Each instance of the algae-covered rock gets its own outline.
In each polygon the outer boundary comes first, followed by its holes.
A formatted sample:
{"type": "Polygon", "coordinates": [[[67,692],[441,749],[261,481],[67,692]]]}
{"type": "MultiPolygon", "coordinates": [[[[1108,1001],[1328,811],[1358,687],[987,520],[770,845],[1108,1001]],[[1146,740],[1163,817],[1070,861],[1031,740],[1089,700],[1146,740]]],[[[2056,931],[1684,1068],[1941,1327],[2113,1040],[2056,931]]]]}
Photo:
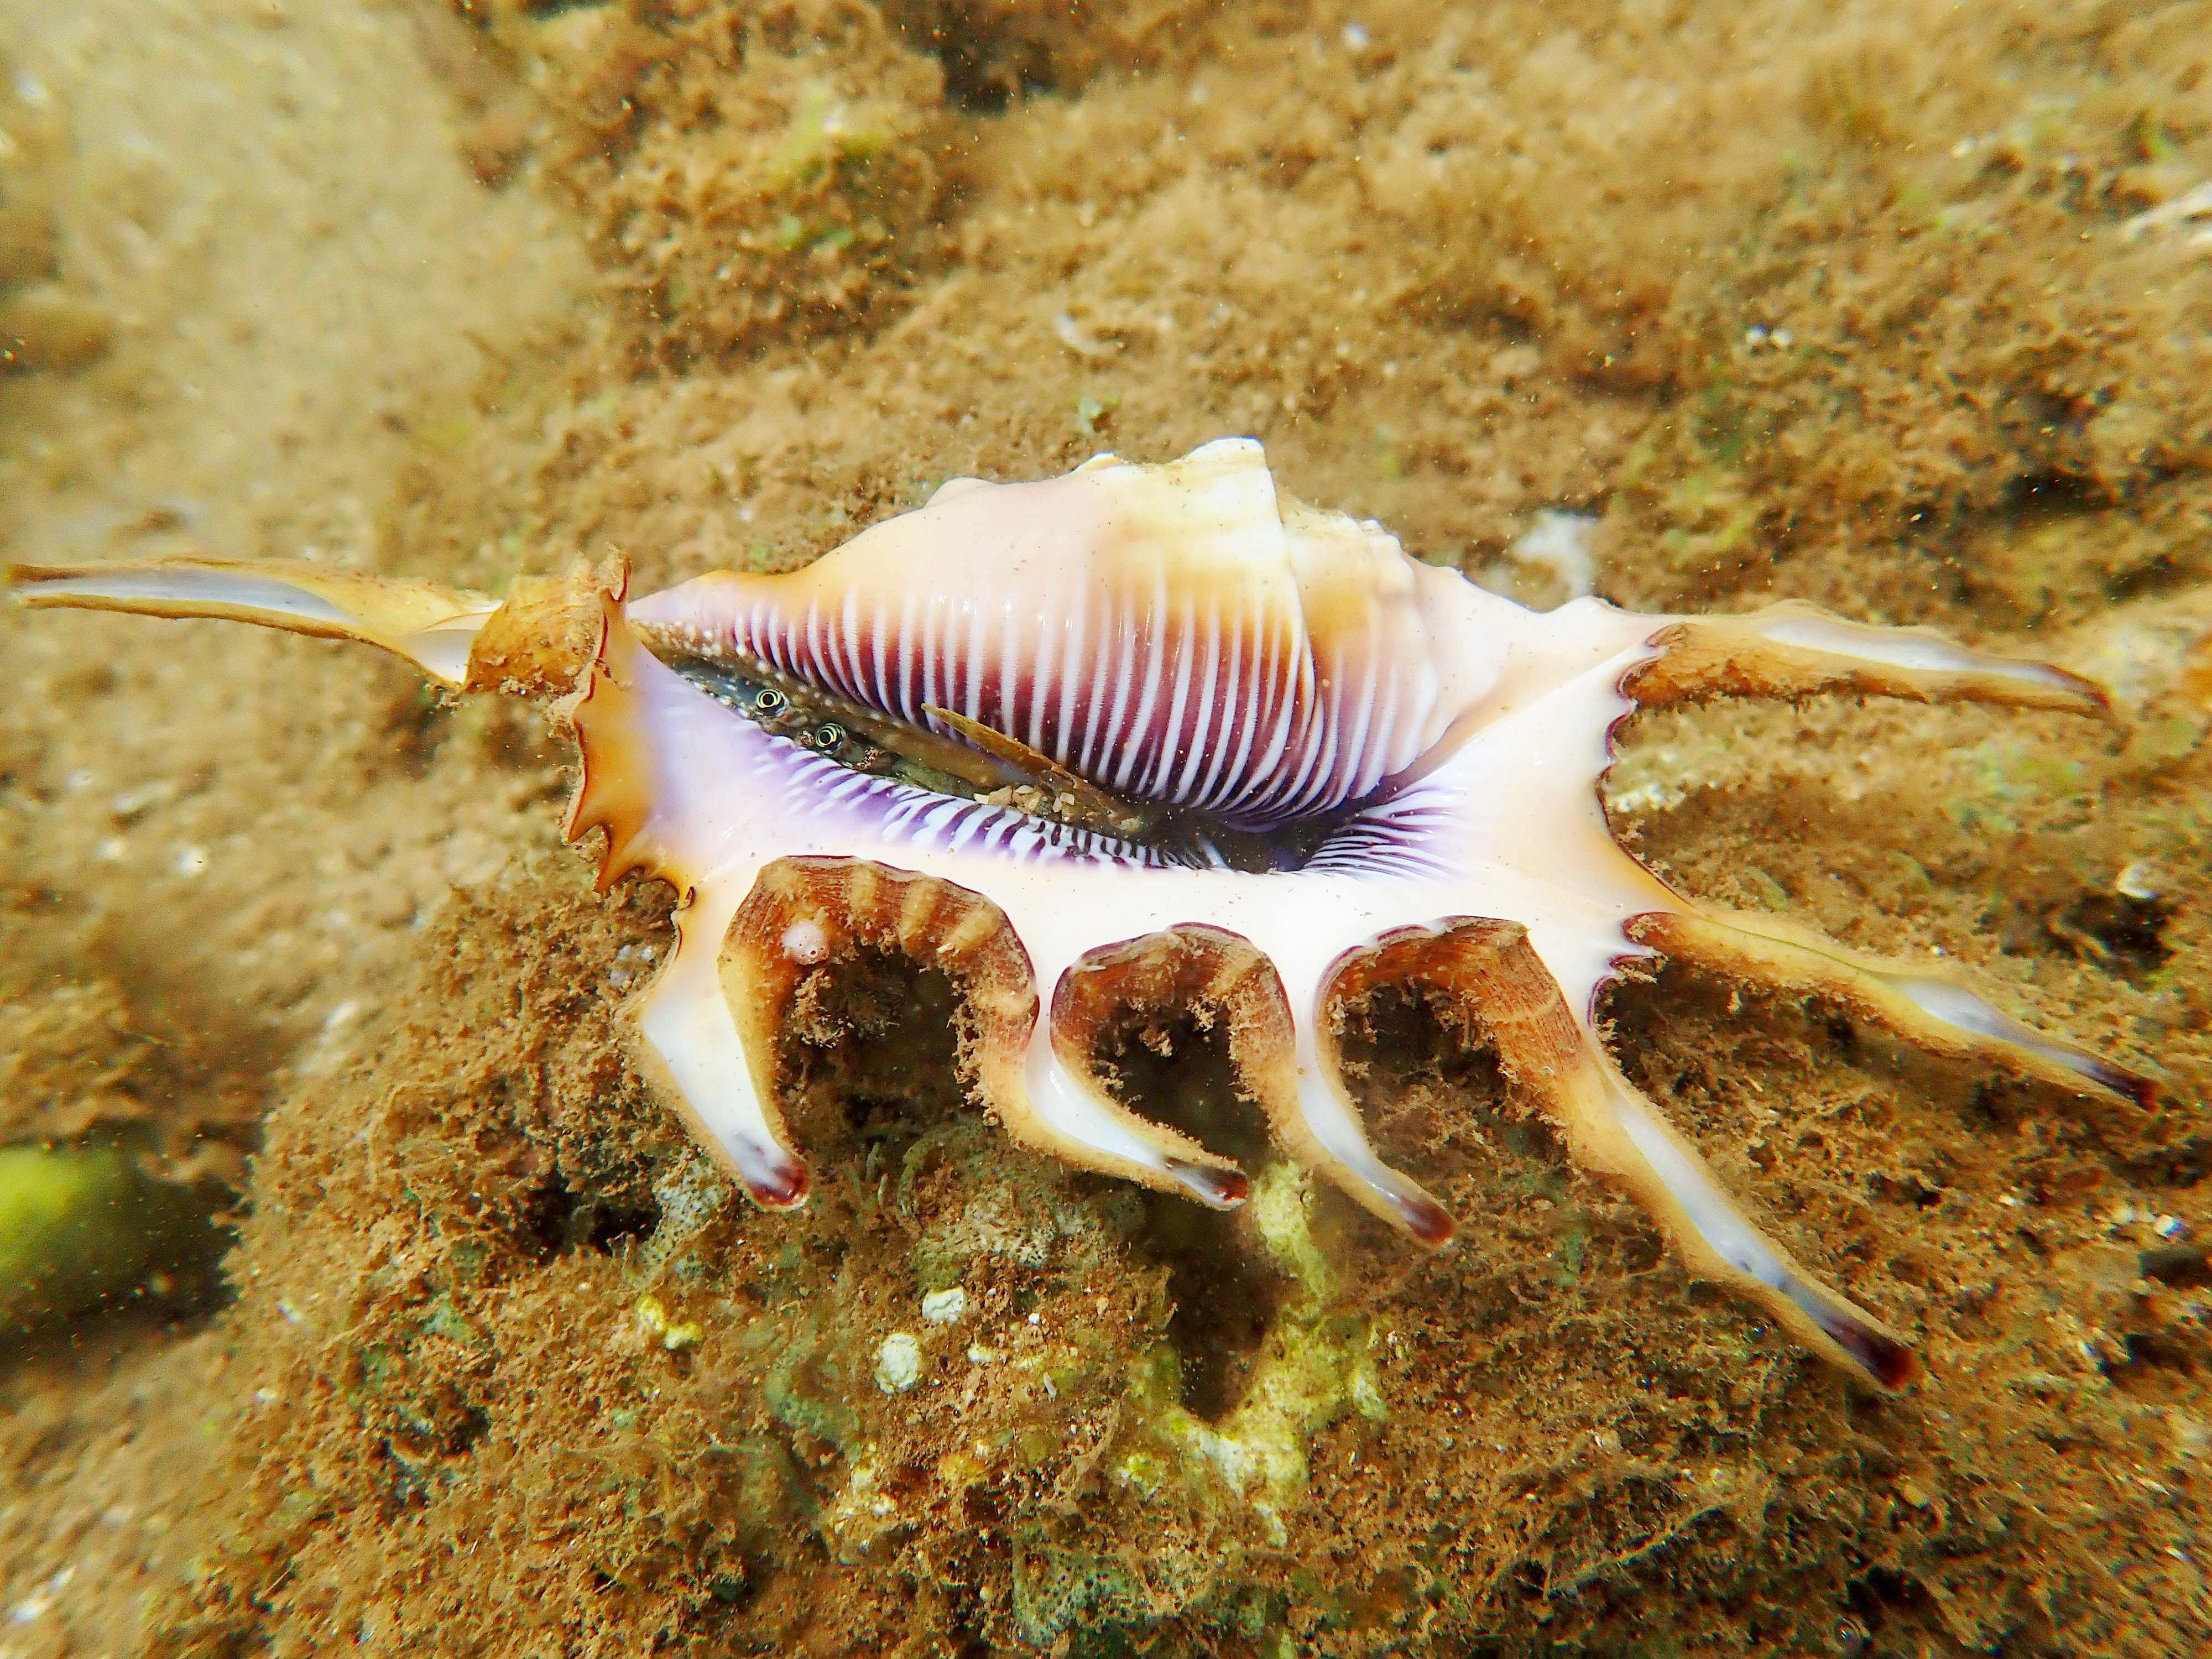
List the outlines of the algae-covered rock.
{"type": "Polygon", "coordinates": [[[941,72],[935,60],[902,44],[872,7],[820,0],[781,0],[766,6],[705,1],[668,8],[504,9],[496,27],[552,116],[549,163],[596,227],[599,251],[644,319],[646,355],[675,365],[863,325],[938,260],[935,222],[946,191],[941,72]]]}

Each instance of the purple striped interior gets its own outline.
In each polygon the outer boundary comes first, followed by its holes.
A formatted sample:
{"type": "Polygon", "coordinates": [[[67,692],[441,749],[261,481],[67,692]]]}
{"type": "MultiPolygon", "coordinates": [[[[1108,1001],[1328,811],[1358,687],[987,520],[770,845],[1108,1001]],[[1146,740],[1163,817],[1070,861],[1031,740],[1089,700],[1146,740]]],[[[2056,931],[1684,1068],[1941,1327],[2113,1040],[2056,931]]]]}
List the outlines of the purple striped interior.
{"type": "Polygon", "coordinates": [[[765,592],[718,617],[720,648],[917,726],[933,725],[925,709],[943,707],[1014,738],[1100,786],[1127,797],[1161,801],[1254,829],[1325,812],[1364,797],[1415,757],[1398,722],[1407,677],[1389,670],[1380,631],[1319,662],[1281,619],[1168,607],[1167,595],[1107,606],[1076,583],[1064,617],[1028,624],[1014,602],[969,601],[915,589],[897,597],[896,616],[871,606],[853,589],[833,617],[817,599],[795,617],[765,592]]]}
{"type": "MultiPolygon", "coordinates": [[[[655,678],[700,746],[679,757],[680,767],[702,769],[752,803],[776,802],[775,813],[814,823],[817,840],[826,820],[891,845],[972,854],[1019,863],[1066,860],[1146,867],[1224,867],[1224,855],[1200,834],[1152,843],[1103,834],[975,799],[936,792],[892,776],[857,770],[754,721],[664,665],[665,679],[655,678]]],[[[1302,836],[1284,829],[1249,838],[1261,843],[1258,864],[1249,845],[1232,848],[1239,869],[1433,876],[1449,868],[1443,844],[1455,822],[1446,792],[1425,783],[1302,836]]]]}

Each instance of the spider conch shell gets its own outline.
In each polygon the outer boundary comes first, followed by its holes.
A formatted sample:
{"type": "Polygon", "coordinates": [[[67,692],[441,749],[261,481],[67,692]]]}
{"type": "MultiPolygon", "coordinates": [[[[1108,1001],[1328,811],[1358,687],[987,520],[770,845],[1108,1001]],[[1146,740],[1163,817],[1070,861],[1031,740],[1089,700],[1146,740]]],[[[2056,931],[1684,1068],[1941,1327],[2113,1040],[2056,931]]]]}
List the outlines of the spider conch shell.
{"type": "Polygon", "coordinates": [[[1740,617],[1638,617],[1591,598],[1540,615],[1409,557],[1382,528],[1280,498],[1257,443],[1231,438],[1158,466],[1103,457],[1035,484],[957,480],[802,571],[772,577],[720,573],[631,600],[619,569],[518,583],[507,599],[295,564],[196,560],[10,573],[27,603],[243,619],[380,645],[448,685],[561,698],[584,758],[567,835],[602,833],[601,884],[636,869],[678,887],[677,949],[634,1007],[639,1062],[749,1193],[769,1207],[803,1202],[810,1180],[779,1110],[775,1039],[805,975],[861,950],[901,951],[961,981],[970,1015],[963,1057],[977,1099],[1026,1147],[1226,1207],[1245,1186],[1234,1163],[1115,1099],[1091,1042],[1118,1010],[1197,1003],[1224,1030],[1235,1073],[1285,1149],[1388,1223],[1431,1245],[1451,1235],[1446,1208],[1371,1146],[1338,1064],[1343,1010],[1382,979],[1409,976],[1460,1003],[1492,1042],[1519,1097],[1553,1125],[1571,1160],[1632,1192],[1693,1267],[1756,1302],[1815,1351],[1887,1387],[1913,1372],[1903,1337],[1820,1282],[1754,1222],[1606,1052],[1595,1000],[1623,959],[1658,951],[1838,1005],[1927,1044],[2085,1095],[2142,1099],[2142,1079],[2004,1016],[1948,969],[1859,955],[1768,918],[1732,916],[1675,893],[1615,844],[1596,793],[1613,726],[1636,706],[1708,696],[1844,690],[2098,712],[2102,694],[2063,670],[1977,653],[1929,631],[1871,628],[1791,604],[1740,617]],[[844,766],[729,707],[690,659],[740,678],[775,678],[875,720],[887,744],[981,786],[1006,766],[1047,784],[1039,811],[844,766]]]}

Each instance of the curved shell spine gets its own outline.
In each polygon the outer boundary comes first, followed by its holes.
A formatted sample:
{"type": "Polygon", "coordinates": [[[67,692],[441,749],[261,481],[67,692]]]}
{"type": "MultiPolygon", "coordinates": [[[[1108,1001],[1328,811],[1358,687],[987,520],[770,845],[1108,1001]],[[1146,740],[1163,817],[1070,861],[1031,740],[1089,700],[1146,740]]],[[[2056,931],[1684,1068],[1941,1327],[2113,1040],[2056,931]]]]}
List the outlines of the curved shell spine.
{"type": "Polygon", "coordinates": [[[1417,761],[1494,682],[1503,641],[1492,638],[1482,595],[1458,575],[1413,562],[1381,527],[1280,500],[1256,441],[1219,440],[1164,465],[1136,465],[1103,454],[1060,478],[1009,485],[954,479],[921,509],[881,523],[804,570],[771,577],[717,572],[632,605],[630,619],[660,647],[757,663],[912,725],[951,733],[941,708],[992,729],[1109,791],[1256,829],[1330,811],[1362,799],[1417,761]]]}

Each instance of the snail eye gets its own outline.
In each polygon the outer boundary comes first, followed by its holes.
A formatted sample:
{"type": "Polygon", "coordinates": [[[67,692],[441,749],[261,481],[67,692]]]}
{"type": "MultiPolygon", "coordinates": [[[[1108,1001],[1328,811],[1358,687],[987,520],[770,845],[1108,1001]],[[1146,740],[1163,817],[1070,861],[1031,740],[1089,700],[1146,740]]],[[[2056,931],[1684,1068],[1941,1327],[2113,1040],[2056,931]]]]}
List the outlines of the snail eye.
{"type": "Polygon", "coordinates": [[[781,712],[787,706],[787,699],[782,692],[773,688],[763,688],[758,690],[754,700],[755,709],[761,714],[772,715],[781,712]]]}
{"type": "Polygon", "coordinates": [[[848,739],[848,733],[842,726],[835,722],[826,722],[814,729],[812,736],[815,747],[825,753],[833,751],[842,747],[848,739]]]}

